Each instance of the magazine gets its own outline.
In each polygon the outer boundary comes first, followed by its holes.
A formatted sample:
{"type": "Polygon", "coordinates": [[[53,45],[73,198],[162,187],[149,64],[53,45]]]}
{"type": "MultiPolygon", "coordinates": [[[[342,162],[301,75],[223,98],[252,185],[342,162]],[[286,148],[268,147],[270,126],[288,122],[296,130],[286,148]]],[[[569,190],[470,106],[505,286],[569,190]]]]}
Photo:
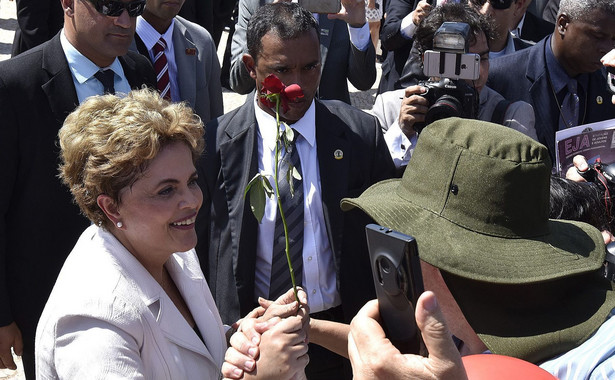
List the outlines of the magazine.
{"type": "Polygon", "coordinates": [[[570,128],[556,132],[556,170],[559,176],[564,177],[568,169],[573,166],[573,157],[577,155],[583,155],[590,164],[594,163],[599,157],[604,165],[608,165],[615,162],[615,119],[611,119],[604,121],[582,125],[570,128]]]}

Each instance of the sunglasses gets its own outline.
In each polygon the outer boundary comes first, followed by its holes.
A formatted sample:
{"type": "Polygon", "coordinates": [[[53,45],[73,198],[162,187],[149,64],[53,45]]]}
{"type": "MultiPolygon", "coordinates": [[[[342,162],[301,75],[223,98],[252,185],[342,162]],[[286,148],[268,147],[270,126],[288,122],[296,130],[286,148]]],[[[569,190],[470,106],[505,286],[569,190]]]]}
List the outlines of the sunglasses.
{"type": "Polygon", "coordinates": [[[494,9],[501,9],[499,10],[507,9],[510,7],[513,1],[514,0],[488,0],[491,5],[494,9]]]}
{"type": "Polygon", "coordinates": [[[97,11],[102,14],[106,16],[116,17],[120,16],[125,9],[130,17],[136,17],[142,15],[144,11],[146,4],[146,0],[136,0],[129,2],[123,2],[119,0],[89,0],[94,6],[97,11]]]}

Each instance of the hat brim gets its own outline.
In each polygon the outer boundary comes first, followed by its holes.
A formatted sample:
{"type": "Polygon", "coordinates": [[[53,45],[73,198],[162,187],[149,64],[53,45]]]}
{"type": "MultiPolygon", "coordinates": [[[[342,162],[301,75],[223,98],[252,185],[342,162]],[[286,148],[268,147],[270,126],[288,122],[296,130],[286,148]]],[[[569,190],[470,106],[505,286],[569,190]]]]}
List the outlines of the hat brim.
{"type": "Polygon", "coordinates": [[[469,324],[492,353],[516,357],[535,363],[539,363],[577,347],[589,338],[601,325],[615,306],[615,291],[611,282],[599,277],[597,272],[542,283],[521,285],[493,285],[466,279],[441,271],[443,278],[469,324]]]}
{"type": "Polygon", "coordinates": [[[379,224],[412,236],[416,239],[420,258],[433,266],[462,277],[485,282],[507,284],[534,283],[597,270],[603,264],[605,252],[602,235],[596,228],[581,222],[557,220],[549,220],[550,233],[530,238],[506,238],[482,234],[463,227],[400,196],[397,192],[401,179],[392,179],[377,183],[369,188],[358,198],[346,198],[341,201],[342,209],[347,210],[357,207],[364,211],[379,224]]]}

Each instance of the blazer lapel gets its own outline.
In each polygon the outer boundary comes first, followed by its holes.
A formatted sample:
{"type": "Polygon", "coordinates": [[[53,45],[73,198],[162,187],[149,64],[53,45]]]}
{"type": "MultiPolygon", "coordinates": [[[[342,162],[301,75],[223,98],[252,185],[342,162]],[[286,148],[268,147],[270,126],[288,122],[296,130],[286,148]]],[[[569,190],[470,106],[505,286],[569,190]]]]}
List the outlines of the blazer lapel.
{"type": "Polygon", "coordinates": [[[555,131],[554,125],[556,118],[553,114],[552,110],[551,101],[553,95],[547,71],[545,55],[544,54],[545,44],[551,39],[544,39],[535,46],[540,48],[534,48],[528,57],[529,63],[527,66],[526,76],[532,83],[529,90],[534,107],[536,122],[536,130],[539,140],[547,146],[550,152],[554,152],[555,142],[554,143],[555,131]]]}
{"type": "Polygon", "coordinates": [[[174,23],[173,40],[174,51],[177,68],[177,77],[180,94],[182,100],[186,101],[194,108],[196,100],[196,84],[194,78],[194,74],[196,71],[197,58],[199,53],[196,45],[191,41],[189,33],[181,22],[176,18],[174,23]],[[189,51],[194,53],[188,54],[189,51]]]}
{"type": "Polygon", "coordinates": [[[221,170],[225,186],[227,207],[229,214],[229,222],[231,233],[233,265],[239,298],[240,315],[244,315],[252,309],[254,290],[254,268],[256,257],[255,250],[258,226],[257,221],[253,216],[249,206],[249,198],[244,199],[244,192],[247,185],[252,178],[258,171],[258,163],[256,143],[256,137],[257,129],[254,106],[254,91],[248,95],[246,103],[233,115],[222,135],[219,133],[220,145],[221,170]]]}
{"type": "Polygon", "coordinates": [[[347,179],[350,168],[350,161],[352,146],[346,138],[343,126],[343,121],[333,114],[320,101],[316,100],[316,115],[315,119],[316,129],[317,153],[319,162],[321,189],[324,216],[329,237],[336,259],[336,269],[339,273],[339,267],[341,255],[341,246],[343,230],[343,215],[338,201],[347,193],[347,179]]]}
{"type": "MultiPolygon", "coordinates": [[[[222,321],[203,275],[198,262],[185,254],[177,253],[172,256],[166,267],[187,304],[205,343],[206,349],[190,328],[183,332],[178,323],[172,323],[169,329],[163,328],[169,339],[184,347],[207,357],[218,366],[222,365],[226,344],[222,321]]],[[[161,312],[160,323],[173,322],[173,318],[164,318],[161,312]]],[[[180,323],[184,326],[188,324],[180,323]]],[[[177,313],[182,318],[181,314],[177,313]]]]}
{"type": "Polygon", "coordinates": [[[334,20],[328,19],[326,15],[319,15],[320,39],[321,59],[321,74],[325,64],[332,35],[335,23],[334,20]]]}
{"type": "Polygon", "coordinates": [[[153,64],[151,61],[149,53],[144,43],[138,34],[135,31],[134,38],[134,39],[129,48],[129,50],[138,52],[142,55],[146,57],[153,64]]]}
{"type": "Polygon", "coordinates": [[[60,42],[60,34],[58,33],[43,50],[42,67],[49,75],[49,80],[41,86],[47,97],[49,105],[57,121],[58,120],[64,120],[68,114],[74,110],[79,103],[76,92],[72,76],[60,42]],[[64,94],[59,97],[58,94],[64,94]]]}

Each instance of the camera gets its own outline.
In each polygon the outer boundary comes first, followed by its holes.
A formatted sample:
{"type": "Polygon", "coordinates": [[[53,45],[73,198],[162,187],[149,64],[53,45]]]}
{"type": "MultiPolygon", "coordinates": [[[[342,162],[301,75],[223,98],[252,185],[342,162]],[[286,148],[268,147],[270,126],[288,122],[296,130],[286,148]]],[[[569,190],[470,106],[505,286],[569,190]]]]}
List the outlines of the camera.
{"type": "Polygon", "coordinates": [[[430,107],[425,117],[425,123],[415,123],[414,128],[419,133],[425,125],[440,119],[454,116],[466,118],[476,118],[478,114],[479,97],[477,91],[466,83],[465,80],[475,80],[479,78],[480,62],[480,55],[468,53],[471,29],[467,23],[457,22],[444,22],[434,34],[433,43],[433,50],[426,50],[423,56],[423,73],[431,79],[418,84],[428,89],[422,95],[429,101],[430,107]]]}
{"type": "Polygon", "coordinates": [[[606,252],[605,259],[602,270],[602,276],[610,281],[615,282],[615,242],[612,242],[606,245],[606,252]]]}

